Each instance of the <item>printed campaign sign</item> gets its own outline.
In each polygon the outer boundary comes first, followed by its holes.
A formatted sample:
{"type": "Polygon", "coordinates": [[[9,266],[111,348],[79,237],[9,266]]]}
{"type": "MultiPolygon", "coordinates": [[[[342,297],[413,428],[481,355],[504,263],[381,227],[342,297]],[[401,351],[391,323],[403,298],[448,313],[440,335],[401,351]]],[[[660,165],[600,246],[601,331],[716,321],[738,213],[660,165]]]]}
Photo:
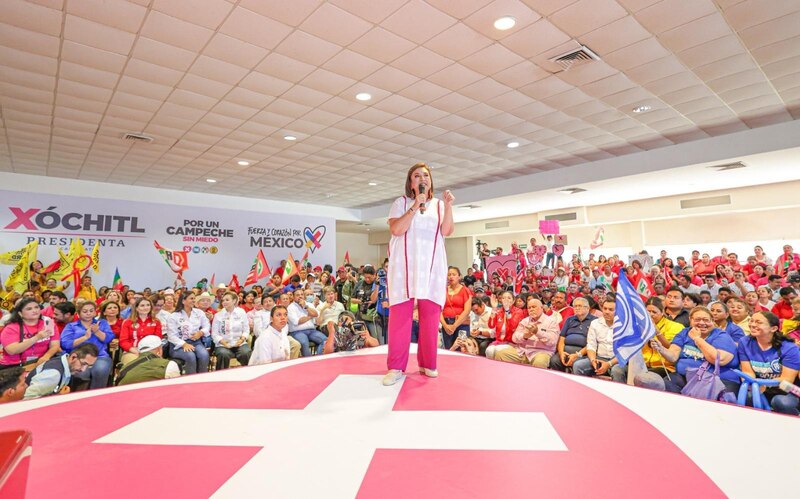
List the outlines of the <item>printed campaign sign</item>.
{"type": "Polygon", "coordinates": [[[167,249],[187,252],[189,269],[183,273],[188,285],[192,285],[200,279],[216,274],[218,281],[227,281],[233,273],[246,276],[259,249],[263,250],[270,268],[274,268],[291,252],[299,260],[308,250],[309,260],[313,265],[335,264],[335,219],[325,217],[245,211],[210,207],[196,207],[129,201],[102,200],[93,198],[9,191],[0,191],[3,200],[0,206],[0,253],[19,248],[32,241],[39,241],[38,258],[46,265],[58,259],[57,248],[67,249],[72,238],[79,237],[89,252],[99,240],[101,260],[100,273],[92,273],[97,285],[110,285],[117,267],[124,283],[136,289],[171,285],[175,276],[154,247],[154,240],[167,249]]]}

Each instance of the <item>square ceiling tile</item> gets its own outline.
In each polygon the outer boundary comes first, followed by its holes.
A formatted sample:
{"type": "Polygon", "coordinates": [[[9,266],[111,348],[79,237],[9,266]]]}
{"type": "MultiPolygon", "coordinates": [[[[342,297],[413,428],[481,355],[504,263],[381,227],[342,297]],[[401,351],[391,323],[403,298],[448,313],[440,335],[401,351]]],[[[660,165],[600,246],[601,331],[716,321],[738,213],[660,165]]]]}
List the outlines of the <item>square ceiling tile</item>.
{"type": "Polygon", "coordinates": [[[306,19],[299,29],[340,46],[346,46],[358,39],[373,27],[371,23],[330,3],[324,3],[306,19]]]}
{"type": "Polygon", "coordinates": [[[627,15],[626,11],[614,0],[579,0],[553,14],[550,19],[554,24],[571,36],[578,37],[610,23],[627,15]]]}
{"type": "Polygon", "coordinates": [[[192,0],[192,2],[176,2],[172,0],[154,0],[152,8],[155,10],[176,18],[213,30],[217,29],[234,7],[231,3],[225,0],[192,0]]]}
{"type": "Polygon", "coordinates": [[[386,63],[391,62],[414,48],[414,43],[407,40],[380,27],[375,27],[349,46],[350,49],[372,59],[386,63]]]}
{"type": "Polygon", "coordinates": [[[454,60],[460,60],[492,44],[492,41],[471,28],[461,23],[457,23],[424,44],[428,48],[432,49],[439,54],[454,60]]]}
{"type": "Polygon", "coordinates": [[[421,44],[444,31],[455,24],[457,20],[421,0],[410,0],[383,21],[380,25],[396,34],[416,43],[421,44]]]}
{"type": "Polygon", "coordinates": [[[223,25],[219,28],[219,32],[266,49],[272,50],[288,35],[292,32],[292,28],[271,18],[266,17],[241,7],[236,7],[229,15],[223,25]]]}

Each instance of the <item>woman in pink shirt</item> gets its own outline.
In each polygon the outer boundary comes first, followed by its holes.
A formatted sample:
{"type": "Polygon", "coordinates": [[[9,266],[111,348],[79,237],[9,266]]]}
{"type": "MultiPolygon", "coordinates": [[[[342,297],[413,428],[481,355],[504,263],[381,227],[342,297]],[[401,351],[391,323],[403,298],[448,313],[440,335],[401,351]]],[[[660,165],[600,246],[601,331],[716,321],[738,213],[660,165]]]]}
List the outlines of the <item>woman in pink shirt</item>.
{"type": "Polygon", "coordinates": [[[28,298],[20,301],[12,310],[10,320],[0,334],[0,342],[3,346],[4,352],[0,362],[0,367],[24,366],[26,370],[32,370],[52,358],[60,349],[60,337],[51,318],[41,317],[41,308],[34,298],[28,298]]]}

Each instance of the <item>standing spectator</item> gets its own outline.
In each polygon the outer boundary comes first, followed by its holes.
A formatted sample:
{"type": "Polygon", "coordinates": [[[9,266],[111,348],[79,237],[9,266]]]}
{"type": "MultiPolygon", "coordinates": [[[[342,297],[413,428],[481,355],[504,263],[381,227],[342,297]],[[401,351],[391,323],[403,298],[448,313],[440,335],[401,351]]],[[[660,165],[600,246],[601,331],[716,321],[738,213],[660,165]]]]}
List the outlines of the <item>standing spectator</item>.
{"type": "Polygon", "coordinates": [[[244,366],[248,364],[251,353],[251,349],[248,343],[250,328],[246,313],[242,308],[238,307],[238,296],[234,293],[229,291],[224,294],[222,298],[223,309],[216,314],[212,325],[212,338],[216,346],[214,352],[217,359],[216,370],[229,368],[231,359],[235,356],[240,365],[244,366]]]}
{"type": "Polygon", "coordinates": [[[366,265],[363,269],[363,278],[356,285],[350,300],[352,304],[356,305],[358,319],[365,323],[371,335],[380,341],[380,335],[376,328],[375,321],[377,314],[378,287],[376,282],[376,271],[374,267],[370,265],[366,265]]]}
{"type": "Polygon", "coordinates": [[[389,301],[387,275],[388,273],[388,258],[383,262],[383,267],[379,269],[377,274],[378,290],[376,306],[376,325],[381,332],[385,343],[388,343],[388,323],[390,307],[389,301]]]}
{"type": "Polygon", "coordinates": [[[184,373],[189,374],[208,372],[209,356],[208,352],[201,339],[210,336],[210,324],[204,313],[194,307],[195,295],[189,291],[184,291],[179,297],[176,305],[177,311],[171,314],[167,321],[167,332],[168,340],[171,345],[171,357],[184,361],[184,373]]]}
{"type": "Polygon", "coordinates": [[[546,369],[550,363],[550,359],[555,349],[559,336],[558,324],[555,318],[545,315],[541,301],[536,298],[530,298],[527,304],[528,316],[518,324],[513,334],[513,338],[516,348],[509,348],[502,350],[496,355],[496,359],[500,361],[529,364],[535,367],[546,369]]]}
{"type": "Polygon", "coordinates": [[[547,235],[545,240],[546,254],[546,258],[545,267],[549,267],[554,269],[555,261],[555,254],[553,250],[554,243],[552,235],[547,235]]]}
{"type": "Polygon", "coordinates": [[[469,333],[469,316],[471,305],[471,298],[470,293],[466,286],[461,284],[461,272],[457,267],[449,266],[447,274],[448,286],[445,301],[440,320],[443,331],[442,337],[443,341],[443,347],[449,350],[460,332],[469,333]]]}
{"type": "Polygon", "coordinates": [[[96,304],[92,301],[85,301],[77,309],[79,320],[71,323],[66,326],[61,336],[61,348],[68,353],[72,352],[75,348],[84,343],[94,344],[98,350],[97,360],[91,369],[77,374],[77,378],[89,381],[89,389],[102,388],[108,386],[109,377],[112,367],[112,362],[107,349],[109,343],[114,339],[114,335],[105,319],[96,319],[96,304]]]}

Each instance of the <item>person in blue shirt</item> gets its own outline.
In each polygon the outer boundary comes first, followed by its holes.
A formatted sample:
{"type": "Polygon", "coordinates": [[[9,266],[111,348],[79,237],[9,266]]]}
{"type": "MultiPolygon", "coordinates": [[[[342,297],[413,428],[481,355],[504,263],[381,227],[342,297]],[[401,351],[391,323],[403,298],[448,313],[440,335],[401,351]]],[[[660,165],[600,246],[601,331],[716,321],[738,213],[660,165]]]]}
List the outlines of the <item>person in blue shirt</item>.
{"type": "Polygon", "coordinates": [[[711,302],[709,309],[713,318],[715,327],[716,327],[728,333],[737,345],[745,335],[745,334],[741,327],[733,323],[730,319],[729,311],[726,303],[719,301],[711,302]]]}
{"type": "Polygon", "coordinates": [[[79,317],[77,321],[67,324],[61,334],[61,348],[68,354],[81,344],[88,343],[94,344],[98,350],[97,360],[91,368],[75,375],[77,379],[89,380],[89,389],[102,388],[108,386],[109,377],[112,367],[112,360],[108,352],[108,345],[115,337],[107,321],[96,317],[96,306],[94,302],[88,301],[81,304],[77,311],[79,317]]]}
{"type": "Polygon", "coordinates": [[[712,314],[707,307],[697,306],[689,313],[690,325],[674,337],[669,348],[665,348],[657,341],[651,341],[651,346],[655,349],[667,360],[676,364],[676,372],[664,377],[666,391],[680,393],[682,388],[686,385],[686,373],[688,368],[698,368],[705,360],[714,365],[718,353],[720,358],[720,377],[727,390],[737,394],[740,383],[739,377],[731,371],[739,366],[737,348],[734,341],[728,333],[714,326],[712,314]]]}
{"type": "MultiPolygon", "coordinates": [[[[775,379],[796,384],[800,367],[800,349],[791,341],[786,339],[781,332],[779,327],[780,319],[771,312],[762,311],[756,313],[751,317],[750,326],[751,335],[743,338],[738,347],[738,353],[742,372],[758,379],[775,379]]],[[[774,411],[785,414],[800,415],[800,399],[792,394],[786,394],[776,387],[768,387],[764,393],[774,411]]],[[[751,397],[748,397],[748,405],[751,405],[751,397]]]]}

